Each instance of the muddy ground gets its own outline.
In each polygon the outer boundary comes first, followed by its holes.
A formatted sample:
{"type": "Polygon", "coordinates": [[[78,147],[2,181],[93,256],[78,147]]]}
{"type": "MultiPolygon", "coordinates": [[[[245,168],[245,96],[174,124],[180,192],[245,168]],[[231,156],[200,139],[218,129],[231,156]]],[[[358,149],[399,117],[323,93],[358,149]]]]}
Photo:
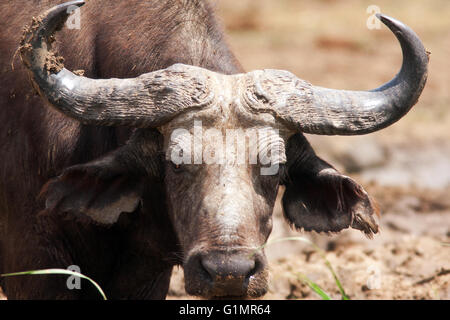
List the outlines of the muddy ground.
{"type": "MultiPolygon", "coordinates": [[[[285,222],[280,208],[276,207],[274,229],[269,241],[286,237],[299,236],[306,237],[325,250],[327,259],[331,264],[350,299],[450,299],[450,189],[443,191],[433,191],[415,188],[389,187],[381,186],[377,183],[369,183],[366,188],[378,201],[383,213],[380,222],[382,231],[372,239],[365,238],[359,231],[347,230],[337,235],[331,236],[295,232],[291,230],[285,222]]],[[[322,256],[310,246],[298,241],[286,241],[272,244],[266,248],[271,272],[269,292],[263,299],[321,299],[300,279],[300,274],[305,275],[320,286],[334,299],[341,299],[338,288],[322,256]]],[[[184,290],[182,269],[175,269],[168,299],[189,299],[184,290]]]]}
{"type": "MultiPolygon", "coordinates": [[[[283,220],[279,201],[274,211],[274,227],[270,240],[293,235],[307,237],[327,252],[326,256],[335,270],[346,292],[351,299],[450,299],[450,60],[450,2],[446,0],[416,1],[299,0],[219,0],[216,6],[226,28],[229,42],[246,70],[266,68],[286,69],[316,85],[340,89],[365,90],[377,87],[395,75],[401,65],[401,51],[393,35],[383,27],[378,30],[369,30],[366,25],[368,15],[365,11],[369,5],[377,5],[381,11],[406,23],[418,33],[431,55],[428,83],[418,103],[409,114],[391,127],[370,135],[358,137],[327,137],[307,136],[319,155],[362,184],[378,203],[381,210],[381,232],[370,240],[358,231],[348,230],[333,236],[292,232],[283,220]]],[[[301,242],[289,241],[269,245],[266,249],[271,270],[269,292],[263,299],[320,299],[298,277],[302,273],[318,284],[335,299],[340,299],[339,291],[322,257],[309,246],[301,242]]],[[[168,299],[182,299],[191,298],[184,293],[182,269],[175,269],[168,299]]]]}

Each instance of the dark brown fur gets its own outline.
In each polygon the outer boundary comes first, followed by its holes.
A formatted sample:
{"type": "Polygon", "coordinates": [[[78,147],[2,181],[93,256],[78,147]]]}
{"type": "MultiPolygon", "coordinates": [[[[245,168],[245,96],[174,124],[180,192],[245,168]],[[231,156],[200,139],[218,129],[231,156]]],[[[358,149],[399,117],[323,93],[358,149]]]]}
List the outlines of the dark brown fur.
{"type": "MultiPolygon", "coordinates": [[[[14,54],[19,44],[23,27],[35,16],[62,1],[2,1],[0,8],[1,15],[0,74],[1,83],[0,92],[0,152],[2,156],[0,167],[0,273],[52,267],[65,268],[72,264],[80,265],[81,271],[100,281],[110,298],[165,298],[172,266],[176,263],[177,241],[166,214],[164,189],[160,182],[148,183],[144,186],[147,201],[136,216],[121,218],[114,227],[108,228],[48,215],[37,215],[44,207],[43,201],[38,201],[37,196],[44,184],[68,166],[92,160],[123,144],[132,132],[128,129],[104,128],[84,126],[47,107],[32,89],[20,60],[14,54]]],[[[227,47],[210,5],[203,1],[168,0],[164,1],[91,1],[83,8],[81,16],[82,30],[64,30],[58,37],[59,52],[65,59],[65,66],[72,70],[83,69],[86,76],[94,78],[131,77],[166,67],[178,62],[201,66],[216,71],[229,74],[241,71],[241,67],[227,47]]],[[[87,283],[83,283],[82,290],[65,290],[65,281],[42,276],[8,278],[2,282],[8,298],[82,298],[97,297],[87,283]]]]}

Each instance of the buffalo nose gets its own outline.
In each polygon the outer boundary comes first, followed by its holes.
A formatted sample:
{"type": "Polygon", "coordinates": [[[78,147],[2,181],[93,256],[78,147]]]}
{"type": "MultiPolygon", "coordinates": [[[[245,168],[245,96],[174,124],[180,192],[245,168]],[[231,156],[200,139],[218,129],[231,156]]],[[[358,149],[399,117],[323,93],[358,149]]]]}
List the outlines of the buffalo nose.
{"type": "Polygon", "coordinates": [[[255,255],[247,254],[249,253],[237,254],[215,253],[211,253],[201,257],[201,265],[207,273],[212,281],[213,293],[216,296],[239,295],[244,294],[247,290],[250,277],[256,273],[260,267],[260,263],[255,255]]]}
{"type": "Polygon", "coordinates": [[[240,255],[238,256],[234,255],[232,256],[220,255],[212,256],[210,255],[203,258],[201,262],[204,268],[213,279],[219,277],[236,278],[249,277],[253,272],[256,264],[254,259],[240,255]]]}

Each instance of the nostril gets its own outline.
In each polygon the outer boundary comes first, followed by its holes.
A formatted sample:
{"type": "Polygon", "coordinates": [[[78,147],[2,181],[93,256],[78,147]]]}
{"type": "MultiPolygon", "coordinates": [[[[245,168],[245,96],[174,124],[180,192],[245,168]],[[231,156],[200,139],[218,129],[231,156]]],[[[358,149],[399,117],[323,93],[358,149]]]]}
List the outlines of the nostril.
{"type": "Polygon", "coordinates": [[[253,275],[259,271],[261,267],[261,263],[256,259],[243,255],[213,255],[204,256],[201,260],[201,266],[209,275],[214,281],[220,278],[231,280],[234,278],[246,279],[253,275]]]}
{"type": "Polygon", "coordinates": [[[212,259],[209,259],[205,257],[204,258],[200,258],[199,261],[201,268],[210,278],[212,280],[214,280],[216,276],[217,272],[216,271],[217,266],[216,265],[212,259]]]}
{"type": "Polygon", "coordinates": [[[242,274],[240,275],[245,277],[245,279],[247,279],[251,276],[257,272],[257,264],[255,260],[253,259],[247,259],[242,262],[242,266],[240,272],[242,274]]]}
{"type": "Polygon", "coordinates": [[[258,273],[263,270],[264,266],[263,262],[258,259],[255,259],[254,262],[254,266],[250,271],[247,276],[247,278],[249,278],[254,275],[258,273]]]}
{"type": "Polygon", "coordinates": [[[245,295],[250,285],[256,281],[252,278],[260,279],[259,274],[264,271],[265,265],[264,257],[257,255],[252,255],[245,251],[236,252],[224,251],[211,251],[209,252],[204,252],[193,255],[188,259],[184,267],[186,286],[188,293],[192,294],[221,297],[228,296],[238,296],[245,295]]]}

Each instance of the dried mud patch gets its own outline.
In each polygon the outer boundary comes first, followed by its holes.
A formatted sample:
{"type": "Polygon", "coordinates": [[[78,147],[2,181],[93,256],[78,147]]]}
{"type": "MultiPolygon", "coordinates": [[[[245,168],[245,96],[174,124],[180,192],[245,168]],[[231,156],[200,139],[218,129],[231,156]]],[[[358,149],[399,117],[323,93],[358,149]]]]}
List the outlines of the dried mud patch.
{"type": "MultiPolygon", "coordinates": [[[[450,263],[448,258],[450,249],[437,239],[425,236],[416,237],[412,236],[403,236],[393,242],[370,249],[362,244],[355,244],[339,245],[337,249],[327,253],[327,258],[333,266],[348,296],[352,299],[450,299],[450,293],[449,285],[450,279],[450,263]]],[[[297,255],[291,255],[272,263],[271,268],[272,277],[270,290],[265,299],[319,299],[317,295],[299,279],[298,273],[304,274],[323,288],[332,298],[340,299],[339,290],[322,258],[317,253],[311,253],[302,257],[297,255]]]]}

